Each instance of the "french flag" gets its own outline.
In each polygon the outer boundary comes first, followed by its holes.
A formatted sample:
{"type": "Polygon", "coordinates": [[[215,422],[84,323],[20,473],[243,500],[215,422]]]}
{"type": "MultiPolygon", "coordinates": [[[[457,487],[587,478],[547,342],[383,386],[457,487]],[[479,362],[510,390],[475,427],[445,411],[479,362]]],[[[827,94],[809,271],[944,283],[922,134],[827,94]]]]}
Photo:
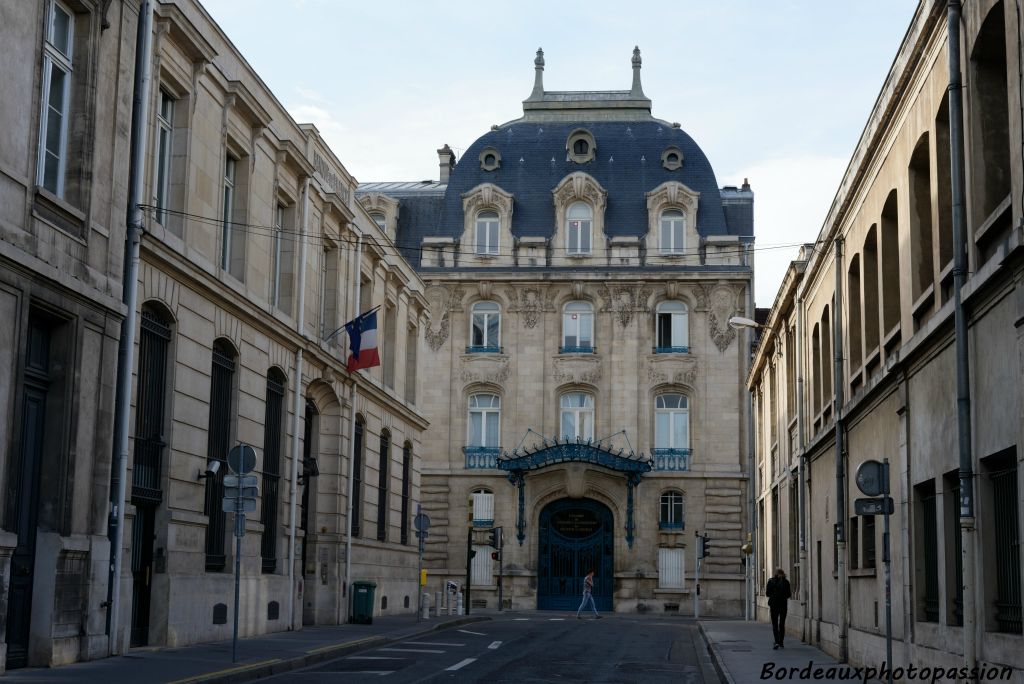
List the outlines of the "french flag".
{"type": "Polygon", "coordinates": [[[357,317],[344,325],[349,337],[351,352],[347,362],[347,370],[351,372],[380,365],[377,336],[377,311],[374,309],[357,317]]]}

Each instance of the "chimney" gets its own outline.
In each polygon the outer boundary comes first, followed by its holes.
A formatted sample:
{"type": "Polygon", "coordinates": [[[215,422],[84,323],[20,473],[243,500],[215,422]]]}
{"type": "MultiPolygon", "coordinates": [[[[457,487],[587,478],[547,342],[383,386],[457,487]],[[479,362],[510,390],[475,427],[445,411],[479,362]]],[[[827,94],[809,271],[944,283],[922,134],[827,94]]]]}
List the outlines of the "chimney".
{"type": "Polygon", "coordinates": [[[451,172],[454,168],[456,162],[455,155],[447,143],[443,147],[437,150],[439,158],[440,173],[439,178],[440,182],[445,184],[448,182],[451,172]]]}
{"type": "Polygon", "coordinates": [[[747,178],[744,178],[743,184],[742,186],[742,190],[747,191],[751,190],[749,182],[747,178]]]}
{"type": "Polygon", "coordinates": [[[545,64],[544,55],[542,48],[538,48],[534,62],[535,66],[535,83],[529,99],[543,99],[544,92],[543,81],[543,73],[545,64]]]}
{"type": "Polygon", "coordinates": [[[641,98],[645,97],[642,90],[640,73],[642,62],[639,46],[635,46],[631,60],[633,75],[631,90],[630,92],[631,96],[641,98]]]}

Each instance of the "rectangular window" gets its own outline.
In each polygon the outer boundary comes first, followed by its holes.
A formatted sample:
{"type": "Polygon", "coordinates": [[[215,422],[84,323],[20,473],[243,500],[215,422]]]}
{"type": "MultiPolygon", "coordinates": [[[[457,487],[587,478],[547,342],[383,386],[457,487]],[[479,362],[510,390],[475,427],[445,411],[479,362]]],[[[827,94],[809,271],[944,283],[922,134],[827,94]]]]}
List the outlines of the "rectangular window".
{"type": "Polygon", "coordinates": [[[570,220],[568,223],[568,254],[588,254],[591,250],[591,220],[570,220]]]}
{"type": "Polygon", "coordinates": [[[205,512],[208,517],[208,524],[206,532],[206,570],[218,572],[224,570],[226,563],[225,549],[226,517],[222,509],[222,501],[224,493],[223,477],[227,470],[226,461],[231,444],[232,404],[232,394],[235,358],[225,349],[216,342],[213,355],[208,431],[208,461],[221,463],[218,472],[207,478],[205,512]]]}
{"type": "Polygon", "coordinates": [[[154,204],[156,208],[155,220],[166,228],[168,224],[168,208],[171,168],[173,117],[174,100],[162,87],[159,92],[157,115],[157,134],[155,156],[156,165],[154,171],[154,204]]]}
{"type": "Polygon", "coordinates": [[[937,622],[939,615],[939,600],[936,495],[934,479],[915,485],[914,494],[916,511],[915,532],[915,577],[918,588],[917,617],[918,621],[937,622]]]}
{"type": "MultiPolygon", "coordinates": [[[[324,246],[321,285],[321,322],[322,334],[325,338],[333,334],[339,325],[339,251],[332,243],[324,246]]],[[[337,336],[331,339],[336,340],[337,336]]]]}
{"type": "Polygon", "coordinates": [[[494,585],[493,574],[493,560],[491,556],[493,549],[489,546],[484,546],[474,545],[475,555],[472,560],[471,565],[472,583],[474,587],[489,586],[494,585]]]}
{"type": "Polygon", "coordinates": [[[70,116],[71,84],[73,69],[72,57],[74,26],[74,14],[59,2],[51,1],[48,5],[48,21],[43,53],[43,86],[37,183],[56,196],[64,198],[64,184],[67,165],[68,127],[70,116]]]}
{"type": "Polygon", "coordinates": [[[406,377],[405,386],[405,399],[410,404],[416,404],[417,363],[418,341],[418,329],[414,326],[409,326],[406,341],[406,356],[405,373],[406,377]]]}
{"type": "Polygon", "coordinates": [[[235,196],[236,168],[237,160],[228,154],[225,164],[225,171],[223,181],[223,202],[222,253],[221,266],[223,270],[230,270],[232,262],[232,239],[234,230],[233,223],[235,196]]]}
{"type": "Polygon", "coordinates": [[[498,215],[494,212],[484,212],[478,216],[476,226],[476,253],[483,255],[497,255],[499,250],[499,220],[498,215]]]}
{"type": "Polygon", "coordinates": [[[401,510],[400,543],[404,545],[409,543],[409,512],[411,493],[411,476],[412,454],[411,445],[407,442],[403,448],[402,482],[401,499],[401,510]]]}
{"type": "Polygon", "coordinates": [[[363,456],[365,427],[363,420],[357,416],[353,439],[353,453],[351,477],[353,481],[352,498],[352,517],[350,521],[350,529],[352,537],[359,537],[361,533],[362,507],[363,456]]]}
{"type": "Polygon", "coordinates": [[[396,308],[392,306],[386,306],[385,309],[383,339],[383,347],[382,351],[383,355],[383,379],[386,386],[390,388],[394,388],[395,380],[396,348],[397,335],[396,308]]]}
{"type": "Polygon", "coordinates": [[[680,313],[658,313],[657,318],[657,347],[662,348],[668,348],[685,350],[688,346],[688,317],[686,312],[680,313]]]}
{"type": "Polygon", "coordinates": [[[271,270],[271,304],[275,307],[280,307],[281,295],[283,231],[285,207],[277,203],[275,210],[272,236],[271,257],[272,261],[271,270]]]}
{"type": "Polygon", "coordinates": [[[666,212],[661,221],[660,242],[660,249],[663,254],[682,254],[684,250],[684,232],[685,220],[680,212],[666,212]]]}
{"type": "Polygon", "coordinates": [[[991,523],[996,520],[991,537],[995,568],[996,590],[994,600],[996,625],[999,632],[1022,634],[1021,578],[1018,516],[1020,501],[1018,497],[1017,472],[1018,468],[1015,449],[1011,448],[1002,454],[984,459],[991,490],[990,509],[992,513],[991,523]]]}
{"type": "Polygon", "coordinates": [[[477,491],[472,494],[473,520],[473,525],[476,526],[488,527],[494,524],[494,493],[483,491],[477,491]]]}
{"type": "Polygon", "coordinates": [[[963,626],[963,586],[959,496],[960,490],[959,471],[955,470],[944,474],[944,502],[945,562],[947,602],[947,624],[963,626]],[[947,578],[956,578],[952,582],[947,578]]]}
{"type": "Polygon", "coordinates": [[[858,569],[860,566],[859,560],[858,525],[859,516],[855,516],[850,519],[848,537],[848,544],[850,569],[858,569]]]}
{"type": "Polygon", "coordinates": [[[264,527],[261,541],[262,571],[271,573],[276,570],[276,557],[278,528],[277,521],[282,433],[282,423],[285,388],[282,377],[276,377],[272,374],[267,380],[264,438],[261,521],[264,527]]]}
{"type": "Polygon", "coordinates": [[[684,585],[685,548],[659,548],[658,570],[659,574],[659,588],[666,589],[682,589],[684,585]]]}
{"type": "Polygon", "coordinates": [[[876,543],[875,520],[875,516],[864,516],[862,523],[862,547],[863,551],[862,556],[862,566],[866,569],[876,569],[876,543]]]}
{"type": "Polygon", "coordinates": [[[563,347],[567,350],[588,350],[593,348],[593,313],[589,310],[580,310],[576,311],[567,311],[564,315],[563,326],[564,330],[563,341],[563,347]]]}
{"type": "Polygon", "coordinates": [[[377,538],[380,541],[387,541],[387,532],[390,506],[389,493],[390,441],[387,431],[381,433],[380,441],[379,460],[377,538]]]}

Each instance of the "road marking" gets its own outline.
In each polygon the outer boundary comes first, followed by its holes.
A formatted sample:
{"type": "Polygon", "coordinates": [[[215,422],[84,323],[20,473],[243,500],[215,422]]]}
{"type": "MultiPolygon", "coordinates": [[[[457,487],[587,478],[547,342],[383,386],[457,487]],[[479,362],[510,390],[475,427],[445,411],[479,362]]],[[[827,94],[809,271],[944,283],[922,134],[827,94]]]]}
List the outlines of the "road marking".
{"type": "Polygon", "coordinates": [[[424,646],[435,646],[458,647],[462,647],[466,645],[463,643],[456,643],[434,642],[421,642],[417,641],[415,642],[407,642],[406,641],[407,645],[424,646]]]}
{"type": "Polygon", "coordinates": [[[345,659],[366,660],[403,660],[403,658],[396,656],[349,656],[345,659]]]}
{"type": "Polygon", "coordinates": [[[357,673],[363,675],[374,675],[383,676],[390,675],[396,671],[357,671],[352,673],[355,674],[357,673]]]}
{"type": "Polygon", "coordinates": [[[327,645],[306,651],[309,654],[317,653],[347,646],[353,646],[367,642],[376,640],[380,637],[368,637],[362,639],[327,645]]]}
{"type": "Polygon", "coordinates": [[[549,618],[549,621],[563,621],[566,619],[564,618],[549,618]]]}
{"type": "Polygon", "coordinates": [[[503,642],[501,641],[493,641],[488,647],[488,648],[493,650],[499,648],[500,646],[503,642]]]}
{"type": "Polygon", "coordinates": [[[187,678],[176,680],[170,684],[185,684],[189,682],[196,682],[201,681],[209,677],[231,673],[235,673],[259,667],[260,666],[272,663],[280,662],[280,659],[270,659],[233,668],[225,669],[187,678]]]}
{"type": "Polygon", "coordinates": [[[439,654],[446,652],[444,650],[424,649],[396,648],[381,648],[380,651],[397,652],[427,653],[439,654]]]}
{"type": "Polygon", "coordinates": [[[476,635],[480,636],[484,636],[487,634],[478,632],[460,629],[456,631],[458,631],[463,633],[476,635]]]}
{"type": "Polygon", "coordinates": [[[467,665],[475,661],[477,658],[467,658],[454,665],[450,667],[446,668],[446,671],[453,671],[458,670],[467,665]]]}
{"type": "Polygon", "coordinates": [[[514,618],[514,621],[528,621],[531,619],[529,618],[514,618]]]}

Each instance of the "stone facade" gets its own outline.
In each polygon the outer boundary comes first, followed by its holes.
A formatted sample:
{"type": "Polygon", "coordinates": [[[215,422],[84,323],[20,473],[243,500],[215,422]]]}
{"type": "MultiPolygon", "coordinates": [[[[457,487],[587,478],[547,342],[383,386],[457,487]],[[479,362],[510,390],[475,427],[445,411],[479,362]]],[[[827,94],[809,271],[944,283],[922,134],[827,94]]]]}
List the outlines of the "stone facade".
{"type": "Polygon", "coordinates": [[[367,183],[359,187],[361,202],[380,207],[382,194],[397,204],[396,243],[424,278],[431,317],[422,372],[425,411],[432,427],[423,434],[423,507],[433,520],[425,552],[429,590],[440,591],[448,581],[467,583],[473,607],[497,608],[499,589],[505,607],[517,609],[576,607],[586,563],[598,564],[599,605],[621,612],[693,613],[696,531],[709,535],[711,554],[701,566],[701,610],[704,615],[738,615],[742,609],[741,535],[744,525],[746,406],[741,386],[747,355],[727,321],[731,316],[749,314],[753,226],[721,208],[730,200],[749,212],[754,199],[749,187],[719,189],[702,151],[676,126],[653,118],[639,84],[640,52],[635,53],[633,91],[553,94],[542,89],[543,56],[537,55],[537,87],[524,105],[524,117],[497,127],[474,143],[448,175],[447,146],[441,149],[442,178],[439,184],[367,183]],[[657,442],[655,420],[666,397],[683,397],[689,433],[682,442],[657,442]],[[555,539],[555,533],[574,534],[558,510],[577,517],[577,528],[606,524],[601,552],[583,551],[555,539]],[[659,313],[666,302],[678,307],[677,338],[659,340],[659,313]],[[591,403],[569,428],[561,402],[579,395],[591,403]],[[504,546],[499,560],[486,542],[495,526],[503,529],[504,546]],[[578,312],[594,326],[591,339],[570,331],[578,312]],[[510,462],[528,452],[539,467],[515,472],[510,462]],[[664,149],[680,157],[687,151],[684,162],[660,166],[664,149]],[[622,178],[638,178],[650,162],[646,181],[625,185],[622,178]],[[675,219],[676,243],[661,240],[675,219]],[[631,481],[636,462],[652,469],[631,481]],[[587,239],[579,237],[578,216],[585,216],[587,239]],[[565,552],[561,566],[554,559],[556,546],[565,552]]]}
{"type": "Polygon", "coordinates": [[[790,610],[790,630],[853,664],[874,666],[886,659],[882,519],[854,515],[853,500],[864,497],[853,480],[862,462],[889,459],[895,511],[891,518],[893,655],[896,665],[964,666],[963,591],[974,595],[978,663],[1024,668],[1021,652],[1020,445],[1024,436],[1021,389],[1024,327],[1021,139],[1018,103],[1021,53],[1013,4],[985,1],[964,4],[962,31],[968,270],[962,296],[968,318],[975,553],[965,558],[960,549],[957,405],[952,261],[953,254],[946,5],[921,2],[817,241],[806,247],[792,265],[774,302],[749,381],[756,414],[758,615],[767,619],[766,600],[759,595],[773,567],[789,569],[795,593],[790,610]],[[844,445],[845,539],[834,544],[836,517],[835,409],[840,408],[844,445]],[[835,271],[840,270],[842,374],[833,379],[835,271]],[[975,581],[964,585],[962,563],[973,563],[975,581]],[[839,404],[833,404],[834,381],[839,384],[839,404]]]}
{"type": "Polygon", "coordinates": [[[416,548],[410,524],[419,499],[421,436],[426,427],[417,363],[424,357],[429,317],[420,279],[354,195],[355,181],[312,126],[295,123],[197,1],[155,2],[144,207],[130,449],[118,634],[106,637],[109,494],[121,287],[137,3],[21,3],[0,29],[6,46],[36,59],[6,60],[0,120],[13,132],[0,143],[2,206],[0,213],[0,305],[7,316],[0,365],[0,485],[5,493],[0,560],[0,666],[59,665],[141,645],[175,646],[230,637],[235,552],[231,515],[220,511],[228,448],[242,442],[256,448],[257,508],[247,516],[241,555],[241,636],[348,620],[347,579],[376,581],[375,615],[412,614],[417,603],[416,548]],[[380,367],[349,374],[343,323],[377,306],[380,367]],[[73,61],[63,130],[59,118],[41,121],[42,94],[73,61]],[[357,478],[352,468],[353,426],[361,434],[357,478]],[[73,55],[61,33],[48,28],[72,25],[73,55]],[[61,143],[54,149],[40,130],[49,124],[61,143]],[[358,482],[351,525],[349,485],[358,482]]]}

